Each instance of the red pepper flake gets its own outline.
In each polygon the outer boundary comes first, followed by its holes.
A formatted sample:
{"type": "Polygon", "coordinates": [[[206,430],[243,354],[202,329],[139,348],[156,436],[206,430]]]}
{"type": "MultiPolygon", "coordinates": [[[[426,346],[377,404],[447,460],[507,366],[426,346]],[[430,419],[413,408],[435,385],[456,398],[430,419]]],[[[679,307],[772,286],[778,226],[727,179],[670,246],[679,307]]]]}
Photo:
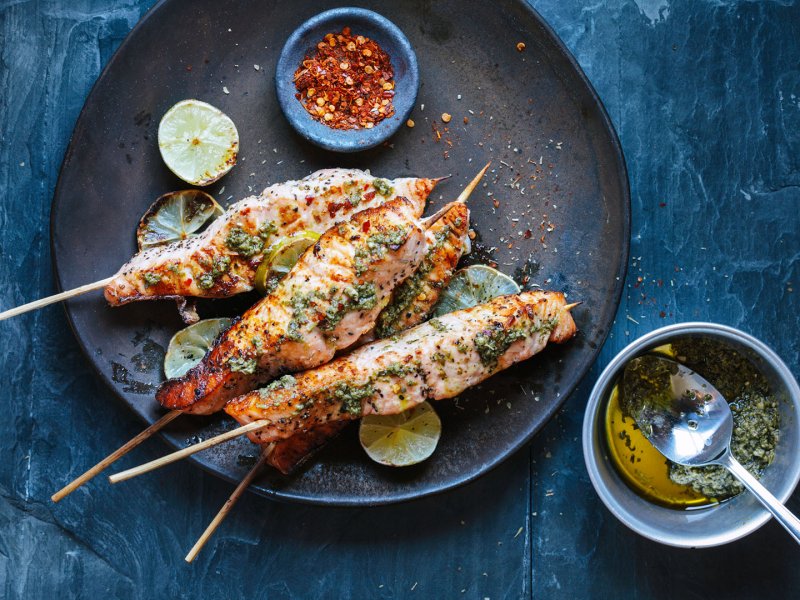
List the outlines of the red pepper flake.
{"type": "Polygon", "coordinates": [[[377,193],[373,190],[364,194],[364,200],[368,202],[372,200],[375,196],[376,194],[377,193]]]}
{"type": "Polygon", "coordinates": [[[370,221],[368,220],[362,224],[362,231],[365,233],[369,232],[371,225],[370,221]]]}
{"type": "Polygon", "coordinates": [[[493,199],[493,204],[494,208],[499,208],[500,204],[500,203],[497,199],[493,199]]]}
{"type": "Polygon", "coordinates": [[[524,234],[524,239],[529,239],[532,237],[532,233],[530,229],[527,229],[524,234]]]}
{"type": "Polygon", "coordinates": [[[314,196],[307,196],[305,199],[307,206],[309,206],[313,203],[314,199],[314,196]]]}
{"type": "Polygon", "coordinates": [[[349,27],[345,27],[339,34],[329,33],[317,44],[314,56],[307,55],[294,74],[294,82],[298,93],[294,94],[313,118],[332,128],[345,130],[371,128],[384,119],[394,115],[393,99],[395,92],[394,74],[389,55],[373,40],[360,35],[353,36],[349,27]]]}

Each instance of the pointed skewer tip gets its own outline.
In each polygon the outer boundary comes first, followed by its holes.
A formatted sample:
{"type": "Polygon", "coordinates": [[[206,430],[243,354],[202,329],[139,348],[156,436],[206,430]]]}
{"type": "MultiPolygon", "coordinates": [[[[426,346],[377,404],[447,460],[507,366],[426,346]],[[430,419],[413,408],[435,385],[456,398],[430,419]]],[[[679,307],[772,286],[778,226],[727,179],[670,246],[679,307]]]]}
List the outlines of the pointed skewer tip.
{"type": "Polygon", "coordinates": [[[491,164],[490,160],[481,170],[465,188],[462,192],[457,199],[458,202],[465,202],[469,197],[475,188],[481,180],[491,164]]]}
{"type": "Polygon", "coordinates": [[[567,311],[571,311],[574,308],[582,304],[583,303],[582,301],[578,301],[570,304],[568,304],[563,308],[567,311]]]}

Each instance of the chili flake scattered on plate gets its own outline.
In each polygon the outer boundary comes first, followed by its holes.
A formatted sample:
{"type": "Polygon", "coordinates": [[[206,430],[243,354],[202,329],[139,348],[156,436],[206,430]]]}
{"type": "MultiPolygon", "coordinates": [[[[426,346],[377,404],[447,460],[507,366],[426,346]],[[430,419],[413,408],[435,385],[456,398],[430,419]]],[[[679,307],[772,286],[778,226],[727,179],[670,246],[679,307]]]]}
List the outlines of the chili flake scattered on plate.
{"type": "Polygon", "coordinates": [[[373,40],[360,35],[352,36],[349,27],[344,27],[340,34],[329,33],[317,45],[313,56],[307,55],[294,74],[294,83],[298,91],[295,95],[314,119],[334,129],[352,129],[371,128],[384,119],[393,115],[394,75],[389,55],[373,40]]]}

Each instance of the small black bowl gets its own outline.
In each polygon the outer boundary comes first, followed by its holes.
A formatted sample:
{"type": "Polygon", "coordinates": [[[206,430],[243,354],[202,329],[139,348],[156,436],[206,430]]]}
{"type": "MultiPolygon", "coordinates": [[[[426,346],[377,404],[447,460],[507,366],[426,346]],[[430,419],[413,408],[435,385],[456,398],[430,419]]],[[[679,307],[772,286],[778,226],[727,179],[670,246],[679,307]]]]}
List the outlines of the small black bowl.
{"type": "Polygon", "coordinates": [[[284,45],[277,64],[275,78],[277,97],[282,110],[288,121],[302,137],[325,149],[340,152],[355,152],[374,147],[390,138],[408,118],[416,100],[419,86],[419,71],[416,56],[410,43],[398,27],[384,17],[372,11],[351,7],[343,7],[322,12],[308,20],[295,30],[284,45]],[[362,35],[372,39],[386,51],[391,61],[394,72],[395,94],[393,98],[394,114],[378,123],[371,129],[340,130],[331,128],[313,119],[295,96],[297,92],[293,79],[295,71],[308,54],[313,53],[317,44],[329,33],[339,33],[345,27],[350,27],[353,35],[362,35]]]}

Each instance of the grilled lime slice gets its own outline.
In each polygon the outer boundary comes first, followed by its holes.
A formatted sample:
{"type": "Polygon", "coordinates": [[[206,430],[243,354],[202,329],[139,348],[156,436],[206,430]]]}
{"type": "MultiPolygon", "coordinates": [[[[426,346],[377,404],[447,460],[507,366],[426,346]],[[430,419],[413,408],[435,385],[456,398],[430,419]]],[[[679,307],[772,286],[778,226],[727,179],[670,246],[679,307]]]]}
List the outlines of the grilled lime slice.
{"type": "Polygon", "coordinates": [[[164,361],[164,370],[167,378],[175,378],[184,375],[190,368],[199,363],[220,333],[227,329],[233,320],[226,318],[212,318],[202,320],[179,331],[170,340],[164,361]]]}
{"type": "Polygon", "coordinates": [[[161,196],[155,201],[141,219],[137,231],[137,243],[140,251],[149,248],[185,239],[191,236],[200,229],[210,220],[222,214],[223,208],[208,194],[198,189],[191,189],[168,193],[161,196]]]}
{"type": "Polygon", "coordinates": [[[160,122],[158,132],[158,142],[162,157],[167,166],[176,176],[193,185],[205,186],[211,184],[229,171],[236,163],[239,147],[239,135],[233,121],[224,113],[212,105],[193,99],[188,99],[177,103],[165,113],[160,122]]]}
{"type": "Polygon", "coordinates": [[[320,234],[312,231],[303,231],[291,236],[281,238],[272,245],[268,256],[259,266],[257,270],[254,285],[264,295],[273,288],[276,282],[283,278],[294,266],[302,254],[320,238],[320,234]]]}
{"type": "Polygon", "coordinates": [[[378,463],[390,466],[409,466],[424,461],[434,452],[441,434],[441,421],[431,405],[426,401],[398,415],[379,415],[371,414],[362,418],[359,431],[359,441],[370,458],[378,463]]]}
{"type": "Polygon", "coordinates": [[[517,293],[521,291],[520,286],[512,279],[506,275],[486,265],[472,265],[456,272],[443,292],[440,300],[434,309],[434,316],[440,316],[448,313],[482,304],[498,296],[517,293]]]}

